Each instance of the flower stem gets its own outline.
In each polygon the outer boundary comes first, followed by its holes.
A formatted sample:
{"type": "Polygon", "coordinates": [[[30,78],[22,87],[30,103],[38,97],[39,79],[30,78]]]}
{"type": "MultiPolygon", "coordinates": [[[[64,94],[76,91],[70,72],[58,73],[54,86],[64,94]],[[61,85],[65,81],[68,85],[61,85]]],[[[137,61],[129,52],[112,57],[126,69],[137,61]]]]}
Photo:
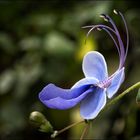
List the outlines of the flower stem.
{"type": "MultiPolygon", "coordinates": [[[[72,127],[85,122],[86,123],[87,123],[81,136],[80,140],[84,140],[83,139],[88,130],[89,126],[89,121],[93,121],[91,120],[82,120],[78,122],[76,122],[58,131],[54,131],[52,135],[51,134],[51,138],[54,138],[65,131],[71,128],[72,127]]],[[[135,89],[140,87],[140,82],[137,82],[137,83],[133,85],[127,89],[115,98],[109,102],[106,106],[102,111],[104,111],[109,107],[114,104],[124,96],[131,91],[135,89]]]]}
{"type": "Polygon", "coordinates": [[[114,104],[124,96],[131,91],[135,89],[140,87],[140,82],[137,82],[137,83],[133,85],[127,89],[115,98],[109,102],[103,110],[107,109],[108,107],[114,104]]]}
{"type": "Polygon", "coordinates": [[[54,132],[51,136],[51,138],[54,138],[60,134],[74,126],[82,123],[86,121],[85,120],[81,120],[81,121],[73,123],[74,124],[69,125],[66,127],[58,131],[54,131],[54,132]]]}
{"type": "Polygon", "coordinates": [[[80,138],[80,140],[83,140],[85,135],[86,135],[89,128],[89,123],[86,124],[86,125],[80,138]]]}

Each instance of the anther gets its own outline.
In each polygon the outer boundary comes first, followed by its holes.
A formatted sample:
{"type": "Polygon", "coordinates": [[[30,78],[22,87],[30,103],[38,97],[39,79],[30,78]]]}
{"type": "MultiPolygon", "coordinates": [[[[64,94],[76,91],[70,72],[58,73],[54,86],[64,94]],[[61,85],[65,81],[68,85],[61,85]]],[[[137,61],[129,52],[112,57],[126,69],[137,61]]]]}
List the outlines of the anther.
{"type": "Polygon", "coordinates": [[[100,14],[101,19],[102,18],[105,18],[106,17],[105,14],[100,14]]]}
{"type": "Polygon", "coordinates": [[[99,16],[105,20],[105,21],[109,22],[109,18],[104,14],[102,14],[99,16]]]}
{"type": "Polygon", "coordinates": [[[113,11],[117,16],[119,12],[118,11],[114,9],[113,11]]]}
{"type": "Polygon", "coordinates": [[[97,27],[97,30],[100,31],[103,29],[101,27],[97,27]]]}

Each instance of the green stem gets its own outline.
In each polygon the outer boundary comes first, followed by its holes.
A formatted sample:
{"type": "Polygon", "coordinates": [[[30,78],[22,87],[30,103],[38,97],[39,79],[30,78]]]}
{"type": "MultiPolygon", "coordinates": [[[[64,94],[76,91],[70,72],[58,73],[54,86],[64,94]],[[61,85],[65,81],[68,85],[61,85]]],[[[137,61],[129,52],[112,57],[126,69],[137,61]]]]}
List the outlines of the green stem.
{"type": "MultiPolygon", "coordinates": [[[[135,89],[140,87],[140,82],[137,82],[137,83],[133,85],[127,89],[115,98],[109,102],[106,106],[102,111],[106,110],[108,107],[114,104],[124,96],[131,91],[135,89]]],[[[84,130],[83,134],[82,134],[81,138],[82,140],[88,128],[89,123],[88,125],[89,121],[93,121],[91,120],[81,120],[81,121],[74,123],[58,131],[54,131],[54,133],[50,136],[53,138],[54,138],[60,134],[74,126],[82,123],[86,121],[87,125],[84,130]]]]}
{"type": "Polygon", "coordinates": [[[84,120],[80,120],[82,121],[76,122],[58,131],[54,131],[54,133],[50,136],[53,138],[54,138],[60,134],[74,126],[82,123],[86,121],[84,120]]]}
{"type": "Polygon", "coordinates": [[[109,102],[103,110],[107,109],[108,107],[114,104],[124,96],[131,91],[135,89],[140,87],[140,82],[137,82],[137,83],[133,85],[127,89],[115,98],[109,102]]]}
{"type": "Polygon", "coordinates": [[[86,125],[80,138],[80,140],[84,140],[84,136],[86,135],[89,128],[89,123],[86,124],[86,125]]]}

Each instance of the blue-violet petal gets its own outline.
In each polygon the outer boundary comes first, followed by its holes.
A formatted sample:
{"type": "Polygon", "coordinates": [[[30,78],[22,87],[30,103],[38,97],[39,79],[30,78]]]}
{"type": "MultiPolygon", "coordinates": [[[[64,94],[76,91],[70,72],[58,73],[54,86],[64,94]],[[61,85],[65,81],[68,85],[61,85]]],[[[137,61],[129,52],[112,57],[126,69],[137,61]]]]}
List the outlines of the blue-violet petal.
{"type": "Polygon", "coordinates": [[[47,107],[55,109],[61,109],[61,110],[70,108],[74,106],[80,102],[89,92],[91,92],[92,89],[89,89],[89,86],[82,86],[78,88],[70,89],[64,89],[54,86],[56,85],[50,84],[48,85],[40,92],[39,97],[42,103],[46,105],[47,107]]]}
{"type": "Polygon", "coordinates": [[[81,116],[85,119],[94,119],[99,113],[103,108],[105,106],[106,102],[106,89],[102,89],[97,87],[92,93],[88,94],[86,98],[81,102],[80,111],[81,116]]]}
{"type": "Polygon", "coordinates": [[[104,79],[108,77],[107,66],[106,62],[103,56],[103,55],[98,52],[94,51],[90,51],[92,52],[88,52],[84,57],[83,62],[82,68],[83,66],[83,71],[85,75],[85,77],[93,77],[99,80],[100,81],[106,80],[104,79]]]}
{"type": "Polygon", "coordinates": [[[84,85],[93,85],[98,83],[100,81],[93,77],[87,77],[85,78],[84,78],[75,83],[72,87],[72,88],[76,88],[80,87],[84,85]]]}
{"type": "Polygon", "coordinates": [[[109,87],[107,89],[107,94],[108,98],[111,98],[118,90],[124,80],[125,75],[124,72],[124,66],[122,69],[117,71],[113,77],[111,81],[111,83],[109,87]]]}

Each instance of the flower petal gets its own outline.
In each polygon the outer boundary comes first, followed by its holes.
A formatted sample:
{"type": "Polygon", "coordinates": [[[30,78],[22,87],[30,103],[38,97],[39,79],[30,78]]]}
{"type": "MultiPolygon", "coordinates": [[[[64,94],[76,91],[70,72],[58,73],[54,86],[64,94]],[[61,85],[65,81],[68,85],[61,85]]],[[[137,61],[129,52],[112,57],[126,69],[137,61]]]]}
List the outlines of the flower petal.
{"type": "Polygon", "coordinates": [[[125,77],[124,70],[124,66],[121,70],[117,71],[113,78],[112,79],[110,86],[107,88],[107,94],[108,98],[111,98],[118,90],[124,80],[124,75],[125,77]]]}
{"type": "Polygon", "coordinates": [[[55,109],[66,109],[70,108],[74,106],[78,103],[90,92],[91,92],[91,89],[89,89],[89,86],[83,86],[78,88],[70,89],[62,89],[52,84],[47,85],[41,92],[40,91],[39,97],[42,103],[46,105],[47,107],[55,109]]]}
{"type": "Polygon", "coordinates": [[[86,77],[93,77],[99,80],[99,81],[103,81],[104,79],[108,77],[107,67],[106,62],[103,56],[103,55],[98,52],[94,51],[90,51],[92,52],[88,52],[84,57],[83,62],[83,71],[86,77]]]}
{"type": "Polygon", "coordinates": [[[85,119],[94,119],[99,113],[103,108],[105,106],[106,102],[106,92],[105,94],[106,90],[105,89],[97,88],[95,88],[95,89],[92,93],[88,94],[86,98],[81,102],[80,112],[81,116],[85,119]]]}
{"type": "Polygon", "coordinates": [[[58,97],[48,100],[44,100],[43,102],[47,107],[55,109],[63,110],[71,108],[78,104],[84,97],[85,99],[85,96],[91,92],[92,92],[92,89],[89,89],[83,93],[79,96],[75,98],[67,99],[63,99],[65,98],[58,97]]]}
{"type": "Polygon", "coordinates": [[[84,78],[80,80],[72,86],[72,90],[74,88],[82,87],[80,86],[87,85],[93,85],[99,82],[100,81],[93,77],[86,77],[88,78],[84,78]]]}

